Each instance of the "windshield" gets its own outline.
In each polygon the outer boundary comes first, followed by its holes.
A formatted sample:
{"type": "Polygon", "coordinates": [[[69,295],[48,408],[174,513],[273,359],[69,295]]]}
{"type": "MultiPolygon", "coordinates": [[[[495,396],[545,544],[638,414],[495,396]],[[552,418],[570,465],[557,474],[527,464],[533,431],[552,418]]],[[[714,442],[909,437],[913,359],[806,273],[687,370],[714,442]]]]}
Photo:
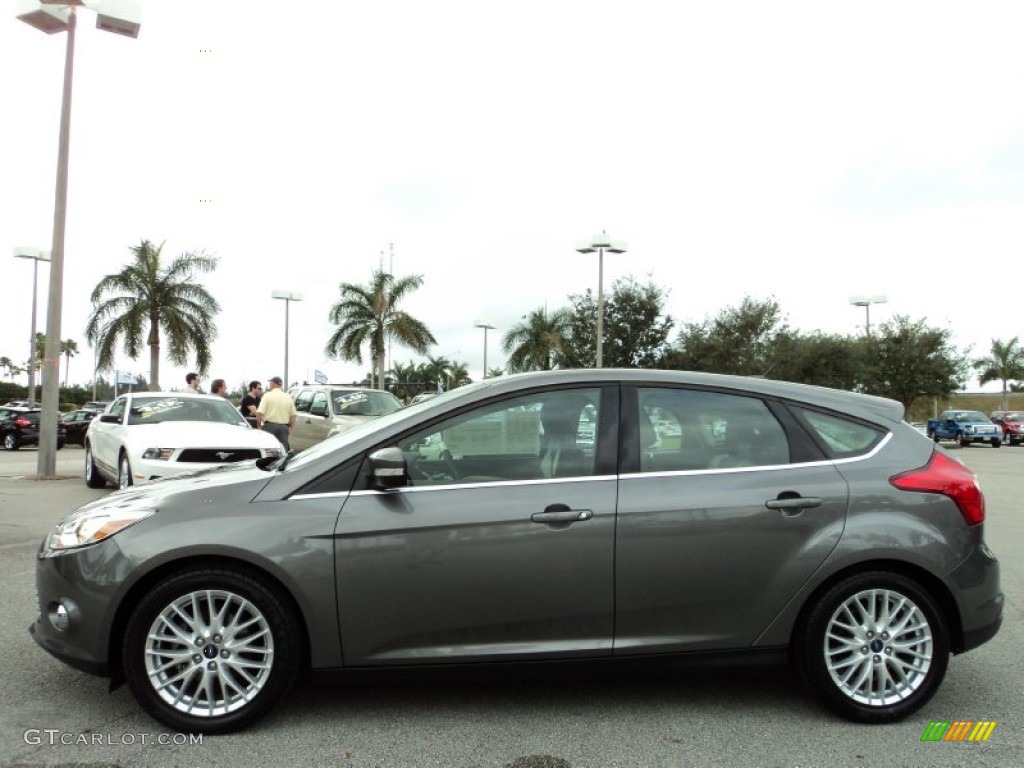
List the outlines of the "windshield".
{"type": "Polygon", "coordinates": [[[1024,421],[1024,412],[1005,413],[1002,419],[1008,422],[1020,422],[1024,421]]]}
{"type": "Polygon", "coordinates": [[[341,415],[380,416],[399,410],[402,406],[400,401],[391,393],[382,391],[373,391],[333,389],[331,395],[335,413],[341,415]]]}
{"type": "Polygon", "coordinates": [[[991,420],[979,411],[961,411],[959,412],[955,412],[950,418],[959,422],[988,422],[991,420]]]}
{"type": "Polygon", "coordinates": [[[248,429],[248,424],[228,400],[221,398],[201,399],[169,397],[137,397],[132,400],[128,424],[135,425],[169,422],[210,422],[244,426],[248,429]]]}

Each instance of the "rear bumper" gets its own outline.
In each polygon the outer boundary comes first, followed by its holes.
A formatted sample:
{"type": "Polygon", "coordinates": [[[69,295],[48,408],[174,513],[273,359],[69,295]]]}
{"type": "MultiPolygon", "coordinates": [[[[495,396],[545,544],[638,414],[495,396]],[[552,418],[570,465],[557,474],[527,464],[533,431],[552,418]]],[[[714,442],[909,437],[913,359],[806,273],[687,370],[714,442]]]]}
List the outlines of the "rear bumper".
{"type": "Polygon", "coordinates": [[[962,645],[953,650],[958,653],[968,651],[981,645],[996,635],[1001,624],[1005,599],[1000,586],[1000,576],[998,560],[983,541],[974,551],[971,556],[949,575],[955,584],[961,623],[962,645]]]}

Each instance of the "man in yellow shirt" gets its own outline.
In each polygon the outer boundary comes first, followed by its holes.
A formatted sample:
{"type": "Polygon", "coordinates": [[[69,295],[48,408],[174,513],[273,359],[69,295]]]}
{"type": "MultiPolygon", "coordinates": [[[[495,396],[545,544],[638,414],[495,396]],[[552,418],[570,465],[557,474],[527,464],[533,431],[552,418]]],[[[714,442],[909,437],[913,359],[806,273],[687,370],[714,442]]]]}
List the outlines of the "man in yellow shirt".
{"type": "Polygon", "coordinates": [[[282,389],[282,379],[276,376],[269,379],[268,391],[261,398],[256,414],[261,428],[275,436],[282,444],[286,450],[290,450],[289,436],[293,428],[297,416],[297,412],[293,401],[290,395],[282,389]]]}

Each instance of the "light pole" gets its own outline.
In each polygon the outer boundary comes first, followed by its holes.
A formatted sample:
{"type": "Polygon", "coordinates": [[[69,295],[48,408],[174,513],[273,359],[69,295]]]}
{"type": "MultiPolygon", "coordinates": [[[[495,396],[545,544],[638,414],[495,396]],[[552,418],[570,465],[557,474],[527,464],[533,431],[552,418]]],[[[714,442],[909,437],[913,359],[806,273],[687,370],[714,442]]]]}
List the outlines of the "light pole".
{"type": "Polygon", "coordinates": [[[870,305],[875,304],[887,303],[887,298],[883,295],[878,295],[874,296],[856,296],[850,297],[849,302],[851,305],[864,307],[866,315],[866,321],[865,326],[866,336],[870,337],[870,305]]]}
{"type": "MultiPolygon", "coordinates": [[[[70,121],[76,20],[76,7],[85,5],[84,0],[17,0],[16,17],[48,35],[63,31],[67,33],[60,121],[53,232],[47,313],[46,339],[42,369],[42,408],[38,448],[37,477],[51,477],[55,475],[57,434],[59,413],[59,370],[65,228],[66,220],[70,121]]],[[[131,0],[106,0],[104,7],[97,10],[97,28],[133,38],[137,37],[140,28],[138,4],[131,0]]]]}
{"type": "Polygon", "coordinates": [[[299,293],[280,291],[273,291],[270,296],[274,299],[284,300],[286,308],[285,319],[285,335],[284,358],[284,388],[286,392],[289,385],[288,371],[289,351],[289,309],[291,301],[303,301],[303,295],[299,293]]]}
{"type": "Polygon", "coordinates": [[[586,254],[598,252],[599,256],[599,272],[596,317],[596,368],[603,368],[603,257],[605,252],[618,254],[626,251],[625,244],[620,242],[612,242],[603,229],[601,234],[593,236],[590,242],[579,245],[576,250],[581,253],[586,254]]]}
{"type": "Polygon", "coordinates": [[[14,252],[14,257],[34,259],[33,272],[32,309],[31,319],[30,346],[28,381],[28,401],[30,405],[34,405],[36,388],[35,384],[36,352],[37,283],[39,261],[50,261],[50,252],[30,247],[15,247],[14,252]]]}
{"type": "Polygon", "coordinates": [[[488,330],[497,328],[495,326],[483,320],[479,320],[475,322],[475,327],[483,329],[484,333],[483,362],[483,379],[487,379],[487,373],[488,369],[487,364],[487,357],[488,347],[487,340],[488,330]]]}

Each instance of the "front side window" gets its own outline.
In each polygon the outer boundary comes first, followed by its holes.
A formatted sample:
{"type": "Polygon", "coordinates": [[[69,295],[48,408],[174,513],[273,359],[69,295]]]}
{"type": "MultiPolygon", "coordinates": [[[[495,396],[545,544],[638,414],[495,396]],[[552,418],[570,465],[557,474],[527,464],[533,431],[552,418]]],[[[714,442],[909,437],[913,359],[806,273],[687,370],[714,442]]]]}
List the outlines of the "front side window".
{"type": "Polygon", "coordinates": [[[310,390],[305,390],[298,393],[294,400],[294,402],[297,412],[301,413],[310,411],[311,405],[313,398],[313,392],[310,390]]]}
{"type": "Polygon", "coordinates": [[[109,415],[117,416],[119,421],[122,419],[125,411],[127,399],[122,397],[117,399],[110,408],[109,415]]]}
{"type": "Polygon", "coordinates": [[[600,389],[583,389],[532,394],[488,405],[452,418],[407,436],[398,443],[406,458],[413,485],[428,485],[509,480],[533,480],[593,475],[595,468],[600,400],[600,389]]]}
{"type": "Polygon", "coordinates": [[[720,469],[788,464],[790,460],[788,439],[782,427],[764,402],[758,398],[700,390],[648,388],[638,390],[640,451],[640,471],[645,472],[720,469]]]}

